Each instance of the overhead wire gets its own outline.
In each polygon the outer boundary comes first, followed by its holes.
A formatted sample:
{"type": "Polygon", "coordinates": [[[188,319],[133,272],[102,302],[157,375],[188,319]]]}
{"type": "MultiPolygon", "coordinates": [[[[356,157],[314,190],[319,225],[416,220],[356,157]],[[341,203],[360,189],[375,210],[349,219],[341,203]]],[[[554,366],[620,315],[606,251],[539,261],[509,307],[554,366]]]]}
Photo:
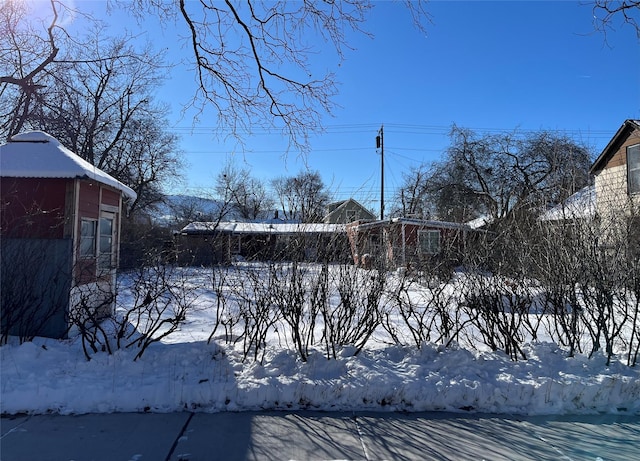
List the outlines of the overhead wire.
{"type": "MultiPolygon", "coordinates": [[[[580,139],[586,138],[591,141],[611,139],[612,130],[580,129],[522,128],[518,127],[508,128],[460,126],[480,134],[511,133],[524,134],[528,133],[547,132],[580,139]]],[[[389,139],[389,135],[411,135],[448,137],[453,125],[428,125],[384,122],[384,127],[389,139]]],[[[380,182],[374,178],[369,178],[365,183],[369,186],[338,186],[331,190],[336,197],[353,197],[364,203],[374,203],[380,192],[380,182]]],[[[318,135],[318,139],[332,135],[353,135],[358,134],[375,135],[381,125],[377,123],[352,123],[344,124],[326,125],[318,135]]],[[[446,148],[400,146],[387,142],[385,153],[391,155],[396,161],[401,160],[414,163],[425,163],[424,157],[420,159],[400,153],[423,153],[429,156],[444,152],[446,148]]],[[[225,130],[212,126],[174,126],[167,131],[177,134],[199,135],[232,134],[231,130],[225,130]]],[[[320,153],[330,155],[334,153],[343,154],[347,152],[375,152],[374,146],[358,146],[326,148],[313,148],[309,154],[320,153]]],[[[233,149],[218,150],[200,149],[196,150],[182,149],[184,155],[204,155],[234,154],[233,149]]],[[[240,149],[234,152],[243,155],[264,154],[284,155],[286,151],[279,149],[240,149]]],[[[389,163],[385,162],[385,169],[393,180],[395,187],[385,187],[385,196],[390,198],[398,191],[396,173],[389,163]]],[[[263,128],[255,128],[247,135],[264,136],[275,135],[282,136],[282,132],[263,128]]],[[[297,155],[293,151],[290,155],[297,155]]]]}
{"type": "MultiPolygon", "coordinates": [[[[472,131],[480,133],[524,133],[547,132],[560,134],[581,139],[585,137],[591,140],[610,139],[612,134],[611,130],[601,130],[559,129],[541,128],[537,129],[525,128],[463,127],[472,131]]],[[[394,123],[385,123],[385,128],[393,134],[406,134],[430,136],[448,136],[451,130],[451,126],[439,125],[425,125],[394,123]]],[[[358,124],[327,125],[319,137],[342,134],[366,134],[375,133],[379,127],[379,124],[368,123],[358,124]]],[[[195,127],[175,126],[167,130],[176,134],[202,135],[207,134],[231,134],[231,130],[222,130],[213,126],[201,126],[195,127]]],[[[370,146],[352,147],[322,148],[312,148],[310,152],[327,153],[333,152],[340,153],[372,150],[370,146]]],[[[243,149],[240,145],[237,151],[246,154],[285,154],[285,149],[255,149],[251,148],[243,149]]],[[[424,147],[413,147],[390,145],[394,151],[419,152],[442,152],[443,149],[424,147]]],[[[234,149],[216,150],[197,150],[183,149],[184,154],[226,154],[233,153],[234,149]]],[[[250,135],[262,136],[273,135],[282,136],[281,132],[264,129],[253,129],[250,135]]]]}

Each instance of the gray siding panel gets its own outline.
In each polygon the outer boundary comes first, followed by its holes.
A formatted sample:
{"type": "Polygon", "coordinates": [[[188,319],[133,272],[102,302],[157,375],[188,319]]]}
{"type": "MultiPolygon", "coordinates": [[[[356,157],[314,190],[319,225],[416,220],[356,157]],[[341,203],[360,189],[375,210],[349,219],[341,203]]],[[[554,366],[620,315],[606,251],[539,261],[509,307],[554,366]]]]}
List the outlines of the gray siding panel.
{"type": "Polygon", "coordinates": [[[15,335],[25,338],[40,336],[62,338],[67,336],[67,312],[72,281],[72,239],[9,239],[3,238],[0,242],[1,279],[0,288],[0,309],[1,313],[0,328],[3,338],[7,335],[15,335]]]}

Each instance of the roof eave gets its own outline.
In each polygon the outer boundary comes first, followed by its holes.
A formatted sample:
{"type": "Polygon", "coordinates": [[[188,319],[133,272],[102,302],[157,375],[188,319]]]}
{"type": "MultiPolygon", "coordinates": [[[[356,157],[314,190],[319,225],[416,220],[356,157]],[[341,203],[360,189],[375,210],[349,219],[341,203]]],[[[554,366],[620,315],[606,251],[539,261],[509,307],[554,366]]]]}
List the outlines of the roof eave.
{"type": "Polygon", "coordinates": [[[640,128],[640,122],[632,119],[627,119],[616,132],[602,152],[595,161],[589,170],[590,174],[596,174],[602,170],[606,164],[618,149],[621,142],[633,131],[640,128]]]}

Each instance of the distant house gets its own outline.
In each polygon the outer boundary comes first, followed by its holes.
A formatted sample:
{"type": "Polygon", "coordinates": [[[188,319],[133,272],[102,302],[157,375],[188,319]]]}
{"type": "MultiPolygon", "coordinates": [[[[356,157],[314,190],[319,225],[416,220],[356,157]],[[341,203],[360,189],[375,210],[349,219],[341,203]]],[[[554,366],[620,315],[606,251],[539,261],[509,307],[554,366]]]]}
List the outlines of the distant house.
{"type": "Polygon", "coordinates": [[[637,215],[640,207],[640,120],[626,120],[618,130],[591,167],[590,172],[595,175],[596,203],[598,214],[603,217],[624,213],[628,214],[632,213],[637,215]]]}
{"type": "Polygon", "coordinates": [[[267,261],[277,260],[284,261],[319,261],[336,262],[348,258],[349,251],[344,224],[264,222],[193,222],[183,228],[178,235],[178,254],[182,263],[197,264],[228,263],[236,260],[267,261]]]}
{"type": "Polygon", "coordinates": [[[332,203],[327,206],[327,214],[323,221],[326,223],[340,223],[344,224],[362,220],[374,220],[376,217],[373,213],[358,202],[353,199],[349,199],[332,203]]]}
{"type": "Polygon", "coordinates": [[[382,264],[386,267],[419,267],[432,261],[444,258],[449,259],[453,263],[462,254],[468,233],[472,230],[469,226],[462,224],[429,220],[424,220],[408,218],[394,218],[385,220],[361,221],[348,224],[347,229],[353,260],[357,264],[365,265],[382,264]]]}
{"type": "Polygon", "coordinates": [[[596,205],[600,226],[599,230],[601,243],[606,247],[616,242],[629,242],[634,244],[629,248],[635,248],[634,253],[640,251],[640,120],[626,120],[618,130],[591,167],[590,171],[595,177],[596,205]]]}
{"type": "Polygon", "coordinates": [[[71,315],[77,314],[77,306],[82,305],[91,317],[98,318],[112,311],[115,293],[115,273],[118,257],[120,223],[124,198],[136,199],[136,192],[76,155],[51,136],[41,130],[15,135],[8,143],[0,145],[0,228],[2,259],[2,335],[65,337],[68,333],[71,315]]]}

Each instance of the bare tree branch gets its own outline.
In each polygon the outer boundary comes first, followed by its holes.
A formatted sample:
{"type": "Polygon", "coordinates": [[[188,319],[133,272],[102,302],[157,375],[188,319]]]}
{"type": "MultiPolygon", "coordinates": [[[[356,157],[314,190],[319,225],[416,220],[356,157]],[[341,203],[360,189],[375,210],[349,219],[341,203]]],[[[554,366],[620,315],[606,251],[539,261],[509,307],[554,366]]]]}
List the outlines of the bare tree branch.
{"type": "Polygon", "coordinates": [[[593,19],[596,30],[606,33],[614,27],[613,20],[621,20],[623,24],[629,25],[635,29],[638,38],[640,38],[640,0],[593,0],[593,19]]]}

